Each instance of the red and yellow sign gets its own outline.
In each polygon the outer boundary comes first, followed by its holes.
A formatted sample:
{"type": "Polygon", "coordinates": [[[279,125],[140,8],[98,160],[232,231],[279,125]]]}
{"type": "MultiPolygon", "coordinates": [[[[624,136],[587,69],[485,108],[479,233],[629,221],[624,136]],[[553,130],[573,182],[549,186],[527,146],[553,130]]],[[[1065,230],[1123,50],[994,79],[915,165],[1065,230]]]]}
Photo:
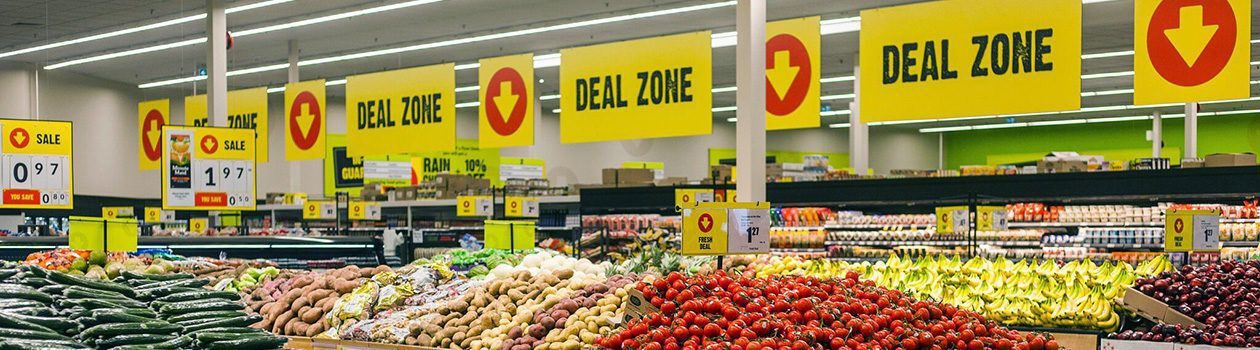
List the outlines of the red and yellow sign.
{"type": "Polygon", "coordinates": [[[138,158],[139,170],[156,170],[160,168],[162,147],[161,138],[161,128],[169,123],[169,107],[170,103],[169,99],[156,100],[140,102],[138,108],[139,149],[138,158]]]}
{"type": "Polygon", "coordinates": [[[766,130],[776,130],[806,128],[817,128],[820,124],[820,17],[808,17],[767,23],[766,28],[766,130]]]}
{"type": "Polygon", "coordinates": [[[11,120],[0,120],[0,135],[4,140],[0,145],[0,185],[3,195],[0,208],[73,209],[73,153],[72,126],[71,122],[51,121],[11,120]]]}
{"type": "Polygon", "coordinates": [[[479,95],[480,99],[479,118],[479,148],[491,148],[529,146],[534,145],[534,121],[533,54],[528,54],[483,59],[479,63],[479,95]]]}
{"type": "Polygon", "coordinates": [[[256,183],[255,170],[257,145],[255,141],[255,131],[250,129],[184,127],[167,126],[163,131],[164,146],[162,176],[162,191],[163,208],[170,210],[252,210],[256,208],[256,183]]]}
{"type": "Polygon", "coordinates": [[[1250,94],[1250,72],[1251,2],[1247,0],[1137,0],[1135,4],[1134,54],[1134,103],[1138,105],[1211,101],[1248,98],[1250,94]]]}
{"type": "Polygon", "coordinates": [[[563,59],[560,69],[560,93],[561,97],[560,136],[562,143],[573,143],[710,134],[712,130],[712,41],[710,32],[705,31],[567,49],[560,51],[563,59]]]}
{"type": "Polygon", "coordinates": [[[454,63],[351,76],[347,78],[346,92],[347,124],[347,152],[350,157],[453,150],[456,142],[455,121],[455,86],[454,63]]]}
{"type": "Polygon", "coordinates": [[[285,152],[285,160],[302,160],[323,159],[325,152],[325,140],[327,115],[326,110],[326,99],[325,80],[318,80],[287,84],[285,90],[285,137],[286,141],[285,152]]]}
{"type": "MultiPolygon", "coordinates": [[[[215,126],[239,129],[251,129],[257,131],[256,141],[258,146],[257,160],[264,163],[268,161],[268,116],[267,93],[265,87],[229,91],[227,95],[227,125],[217,125],[215,126]]],[[[200,127],[212,126],[208,114],[207,100],[206,95],[195,95],[185,97],[185,125],[200,127]]]]}

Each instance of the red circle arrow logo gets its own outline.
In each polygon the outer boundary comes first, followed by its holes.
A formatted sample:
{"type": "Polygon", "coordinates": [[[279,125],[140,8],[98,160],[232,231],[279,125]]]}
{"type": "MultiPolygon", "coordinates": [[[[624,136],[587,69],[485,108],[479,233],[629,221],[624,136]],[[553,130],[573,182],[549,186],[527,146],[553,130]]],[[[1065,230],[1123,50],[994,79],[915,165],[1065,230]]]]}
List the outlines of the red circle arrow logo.
{"type": "Polygon", "coordinates": [[[483,100],[485,104],[486,117],[491,129],[501,136],[509,136],[518,131],[524,120],[526,111],[526,100],[529,98],[524,80],[518,71],[512,68],[506,67],[495,72],[491,77],[488,83],[483,100]],[[508,86],[511,91],[503,91],[504,84],[508,86]],[[509,114],[505,118],[504,114],[505,111],[509,114]]]}
{"type": "Polygon", "coordinates": [[[1238,34],[1234,11],[1227,0],[1162,0],[1156,8],[1148,24],[1146,41],[1152,66],[1168,82],[1181,86],[1196,86],[1212,80],[1224,69],[1234,53],[1235,43],[1238,34]]]}
{"type": "Polygon", "coordinates": [[[302,150],[307,150],[311,149],[319,138],[318,136],[321,131],[322,123],[321,107],[319,102],[311,92],[307,91],[303,91],[294,98],[293,104],[289,108],[289,132],[295,146],[302,150]],[[304,126],[307,132],[302,132],[304,126]]]}
{"type": "Polygon", "coordinates": [[[201,150],[206,154],[214,154],[217,150],[219,145],[216,137],[212,135],[204,135],[200,143],[201,150]]]}
{"type": "Polygon", "coordinates": [[[10,132],[9,139],[12,145],[16,148],[24,148],[28,145],[30,140],[29,133],[23,128],[15,128],[10,132]]]}
{"type": "Polygon", "coordinates": [[[143,127],[141,136],[143,139],[143,150],[146,158],[151,161],[159,161],[161,154],[161,138],[160,131],[165,122],[162,113],[156,109],[152,109],[147,113],[145,118],[142,123],[143,127]]]}
{"type": "Polygon", "coordinates": [[[1174,232],[1179,233],[1183,232],[1184,227],[1184,223],[1182,218],[1177,218],[1174,223],[1174,232]]]}
{"type": "Polygon", "coordinates": [[[702,232],[707,233],[711,231],[713,227],[714,223],[712,216],[708,213],[703,213],[698,220],[698,227],[702,232]]]}
{"type": "Polygon", "coordinates": [[[771,114],[781,116],[790,114],[800,107],[808,93],[811,85],[812,67],[808,50],[801,40],[790,34],[779,34],[768,40],[766,44],[766,108],[771,114]]]}

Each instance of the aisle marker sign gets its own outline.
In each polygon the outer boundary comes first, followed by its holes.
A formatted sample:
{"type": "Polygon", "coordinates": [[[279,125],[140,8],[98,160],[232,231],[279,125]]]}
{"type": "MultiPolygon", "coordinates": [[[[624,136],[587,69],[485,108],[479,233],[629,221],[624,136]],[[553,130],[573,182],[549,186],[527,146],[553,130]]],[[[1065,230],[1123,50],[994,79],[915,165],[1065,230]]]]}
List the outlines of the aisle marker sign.
{"type": "Polygon", "coordinates": [[[935,208],[936,216],[936,232],[941,233],[961,233],[968,232],[970,228],[970,218],[969,209],[965,206],[953,206],[949,207],[939,207],[935,208]]]}
{"type": "Polygon", "coordinates": [[[582,47],[561,50],[562,62],[560,68],[560,137],[562,143],[574,143],[711,134],[712,130],[712,63],[711,32],[697,32],[582,47]]]}
{"type": "Polygon", "coordinates": [[[534,144],[534,106],[535,102],[533,65],[534,59],[532,53],[479,60],[479,95],[480,99],[479,118],[479,147],[484,149],[505,147],[530,146],[534,144]]]}
{"type": "Polygon", "coordinates": [[[862,27],[860,34],[860,82],[862,119],[869,122],[933,119],[1040,112],[1078,110],[1080,106],[1081,72],[1081,2],[1076,0],[1011,1],[1006,0],[955,0],[930,2],[861,11],[862,27]],[[907,103],[907,96],[913,96],[913,103],[907,103]]]}
{"type": "Polygon", "coordinates": [[[175,211],[163,210],[159,207],[145,207],[144,211],[145,215],[145,222],[150,223],[169,223],[175,221],[175,211]]]}
{"type": "Polygon", "coordinates": [[[535,218],[539,217],[539,198],[534,197],[508,196],[505,199],[505,214],[509,217],[522,217],[535,218]]]}
{"type": "Polygon", "coordinates": [[[348,209],[348,215],[350,220],[381,220],[381,204],[377,202],[363,201],[350,201],[348,209]]]}
{"type": "Polygon", "coordinates": [[[130,218],[135,217],[134,212],[134,208],[125,206],[106,206],[101,208],[102,212],[102,217],[108,219],[126,218],[130,218]]]}
{"type": "Polygon", "coordinates": [[[1008,212],[1004,206],[979,206],[977,216],[977,231],[1005,231],[1008,226],[1008,212]]]}
{"type": "MultiPolygon", "coordinates": [[[[227,125],[213,125],[219,127],[225,127],[239,129],[249,129],[257,131],[256,140],[258,147],[256,158],[258,162],[263,163],[267,162],[269,149],[268,142],[268,119],[267,88],[261,87],[248,89],[228,91],[227,96],[227,125]]],[[[185,126],[190,125],[196,127],[207,127],[212,125],[208,115],[207,99],[206,95],[195,95],[185,97],[185,126]]]]}
{"type": "Polygon", "coordinates": [[[1171,209],[1166,212],[1165,223],[1165,252],[1220,251],[1219,239],[1220,235],[1219,224],[1220,210],[1193,210],[1171,209]]]}
{"type": "Polygon", "coordinates": [[[327,118],[325,81],[323,79],[287,84],[285,88],[285,155],[285,159],[290,161],[303,160],[323,159],[325,154],[325,135],[327,130],[326,123],[327,118]]]}
{"type": "Polygon", "coordinates": [[[680,188],[675,190],[675,205],[681,207],[691,206],[699,203],[715,201],[715,191],[712,189],[684,189],[680,188]]]}
{"type": "Polygon", "coordinates": [[[170,99],[161,99],[159,100],[146,101],[138,103],[138,115],[139,145],[138,162],[140,170],[158,170],[161,165],[161,128],[169,123],[170,99]]]}
{"type": "Polygon", "coordinates": [[[308,201],[303,204],[303,219],[315,220],[326,219],[335,219],[337,207],[335,201],[308,201]]]}
{"type": "Polygon", "coordinates": [[[347,122],[347,150],[350,157],[454,150],[456,142],[454,97],[455,83],[454,63],[444,64],[351,76],[347,78],[346,92],[347,122]]]}
{"type": "Polygon", "coordinates": [[[457,216],[464,217],[483,217],[493,215],[493,200],[491,196],[457,196],[456,202],[457,208],[457,216]]]}
{"type": "Polygon", "coordinates": [[[1134,103],[1139,105],[1212,101],[1248,98],[1250,93],[1251,0],[1136,0],[1135,5],[1134,54],[1134,103]]]}
{"type": "Polygon", "coordinates": [[[0,145],[0,185],[3,195],[1,208],[44,209],[73,209],[73,153],[72,126],[71,122],[50,121],[11,120],[2,119],[0,123],[0,136],[4,140],[0,145]]]}
{"type": "Polygon", "coordinates": [[[776,130],[806,128],[817,128],[820,124],[820,17],[808,17],[804,18],[771,22],[766,24],[766,125],[767,130],[776,130]]]}
{"type": "Polygon", "coordinates": [[[188,231],[194,233],[205,233],[209,228],[209,218],[190,218],[188,224],[188,231]]]}
{"type": "Polygon", "coordinates": [[[256,209],[255,131],[250,129],[210,128],[168,126],[163,129],[165,149],[163,153],[162,186],[163,208],[170,210],[252,210],[256,209]]]}

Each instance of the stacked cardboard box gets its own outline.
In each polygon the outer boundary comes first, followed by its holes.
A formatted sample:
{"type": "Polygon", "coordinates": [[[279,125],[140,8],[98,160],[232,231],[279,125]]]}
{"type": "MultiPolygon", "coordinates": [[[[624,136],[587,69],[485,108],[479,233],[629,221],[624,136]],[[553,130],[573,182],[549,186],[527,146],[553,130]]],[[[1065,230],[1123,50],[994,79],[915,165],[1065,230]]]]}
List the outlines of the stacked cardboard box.
{"type": "Polygon", "coordinates": [[[1208,155],[1204,160],[1204,167],[1218,167],[1241,166],[1253,166],[1257,164],[1257,159],[1255,154],[1249,153],[1220,153],[1208,155]]]}
{"type": "Polygon", "coordinates": [[[643,186],[652,185],[655,180],[655,174],[652,169],[632,168],[607,168],[602,171],[603,185],[613,185],[618,187],[637,186],[643,186]]]}

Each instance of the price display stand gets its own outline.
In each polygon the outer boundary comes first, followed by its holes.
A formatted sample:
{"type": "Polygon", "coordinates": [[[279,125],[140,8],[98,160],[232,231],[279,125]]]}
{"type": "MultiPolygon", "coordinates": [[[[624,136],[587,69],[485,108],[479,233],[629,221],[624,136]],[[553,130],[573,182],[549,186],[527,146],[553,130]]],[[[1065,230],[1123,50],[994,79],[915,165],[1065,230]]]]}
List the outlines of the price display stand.
{"type": "Polygon", "coordinates": [[[770,252],[770,226],[769,203],[765,202],[739,203],[735,202],[724,202],[720,203],[698,203],[685,208],[681,208],[683,232],[682,255],[706,255],[717,256],[719,268],[723,265],[725,255],[766,254],[770,252]]]}
{"type": "Polygon", "coordinates": [[[1187,264],[1220,261],[1220,209],[1201,210],[1169,209],[1165,216],[1165,249],[1174,265],[1179,266],[1187,264]]]}

